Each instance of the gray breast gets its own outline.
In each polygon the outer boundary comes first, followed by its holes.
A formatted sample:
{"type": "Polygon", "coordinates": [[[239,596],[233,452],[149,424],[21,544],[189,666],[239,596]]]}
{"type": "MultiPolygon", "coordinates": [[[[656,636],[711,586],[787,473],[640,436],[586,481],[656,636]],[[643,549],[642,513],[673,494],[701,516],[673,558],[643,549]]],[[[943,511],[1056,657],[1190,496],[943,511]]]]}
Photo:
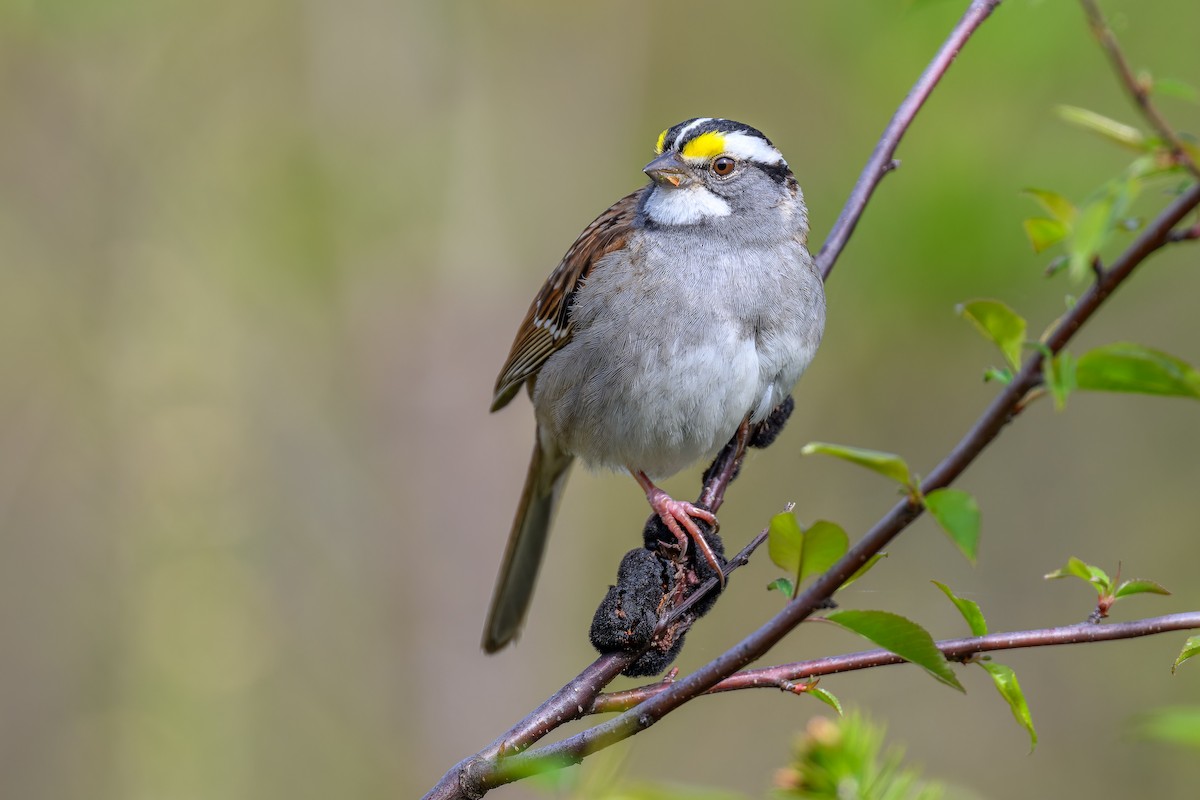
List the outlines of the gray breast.
{"type": "Polygon", "coordinates": [[[819,340],[823,309],[819,278],[810,270],[811,259],[799,244],[789,243],[766,251],[744,248],[733,256],[726,247],[659,236],[651,243],[643,236],[632,237],[629,248],[596,264],[572,306],[573,339],[544,364],[534,388],[534,406],[544,435],[552,436],[562,448],[595,467],[643,469],[654,478],[665,477],[714,452],[732,436],[741,420],[769,399],[771,407],[783,398],[807,365],[819,340]]]}

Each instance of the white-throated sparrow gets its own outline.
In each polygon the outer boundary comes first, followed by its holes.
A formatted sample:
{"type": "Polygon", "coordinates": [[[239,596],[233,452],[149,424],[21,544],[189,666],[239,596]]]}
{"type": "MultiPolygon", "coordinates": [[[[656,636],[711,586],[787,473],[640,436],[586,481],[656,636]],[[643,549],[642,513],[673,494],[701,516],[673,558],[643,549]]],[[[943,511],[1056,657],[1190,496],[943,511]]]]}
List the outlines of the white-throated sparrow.
{"type": "Polygon", "coordinates": [[[695,520],[716,524],[712,512],[671,498],[653,483],[715,453],[749,422],[760,422],[786,397],[815,354],[823,332],[825,311],[822,281],[807,247],[807,210],[798,184],[779,150],[757,129],[723,118],[695,118],[666,129],[657,140],[654,159],[643,169],[652,181],[611,206],[583,231],[533,300],[496,384],[492,411],[502,408],[527,383],[537,418],[537,439],[485,628],[482,647],[492,653],[516,636],[529,605],[556,503],[575,456],[590,465],[628,471],[642,487],[653,509],[684,547],[689,537],[711,562],[713,558],[695,520]]]}

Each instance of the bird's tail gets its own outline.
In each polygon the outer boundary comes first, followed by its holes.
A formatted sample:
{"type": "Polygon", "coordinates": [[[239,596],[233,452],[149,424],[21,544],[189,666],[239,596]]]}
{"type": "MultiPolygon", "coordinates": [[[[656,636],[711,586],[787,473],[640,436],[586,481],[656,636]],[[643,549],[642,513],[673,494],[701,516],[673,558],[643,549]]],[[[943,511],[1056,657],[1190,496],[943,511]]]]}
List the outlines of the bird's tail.
{"type": "Polygon", "coordinates": [[[526,480],[494,590],[481,645],[487,653],[494,653],[507,645],[518,633],[528,610],[548,538],[550,527],[573,457],[551,445],[542,445],[540,434],[535,442],[526,480]]]}

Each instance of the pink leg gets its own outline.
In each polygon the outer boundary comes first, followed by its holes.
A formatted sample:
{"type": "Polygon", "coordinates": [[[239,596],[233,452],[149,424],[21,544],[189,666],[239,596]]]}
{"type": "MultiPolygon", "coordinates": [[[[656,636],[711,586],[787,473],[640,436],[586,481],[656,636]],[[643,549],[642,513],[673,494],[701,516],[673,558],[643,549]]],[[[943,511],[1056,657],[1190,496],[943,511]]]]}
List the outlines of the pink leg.
{"type": "Polygon", "coordinates": [[[701,519],[717,530],[717,520],[714,514],[687,502],[674,500],[650,480],[644,472],[630,469],[632,474],[644,491],[651,506],[671,533],[676,537],[682,553],[686,553],[689,536],[695,543],[697,548],[719,578],[722,588],[725,582],[724,574],[717,558],[694,519],[701,519]]]}

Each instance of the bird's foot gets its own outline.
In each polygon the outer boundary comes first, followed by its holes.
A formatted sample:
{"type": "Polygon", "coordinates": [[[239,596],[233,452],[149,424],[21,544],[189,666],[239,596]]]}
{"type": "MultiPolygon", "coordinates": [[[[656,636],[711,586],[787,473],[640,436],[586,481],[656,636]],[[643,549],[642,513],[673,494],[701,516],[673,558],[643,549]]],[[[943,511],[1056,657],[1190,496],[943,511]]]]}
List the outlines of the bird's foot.
{"type": "Polygon", "coordinates": [[[634,474],[645,490],[647,499],[666,527],[675,537],[680,547],[681,553],[686,553],[689,538],[694,542],[698,550],[718,577],[721,587],[724,588],[725,579],[721,564],[695,520],[700,520],[708,524],[714,532],[720,527],[716,517],[712,512],[688,502],[676,500],[653,484],[643,473],[638,472],[634,474]]]}

